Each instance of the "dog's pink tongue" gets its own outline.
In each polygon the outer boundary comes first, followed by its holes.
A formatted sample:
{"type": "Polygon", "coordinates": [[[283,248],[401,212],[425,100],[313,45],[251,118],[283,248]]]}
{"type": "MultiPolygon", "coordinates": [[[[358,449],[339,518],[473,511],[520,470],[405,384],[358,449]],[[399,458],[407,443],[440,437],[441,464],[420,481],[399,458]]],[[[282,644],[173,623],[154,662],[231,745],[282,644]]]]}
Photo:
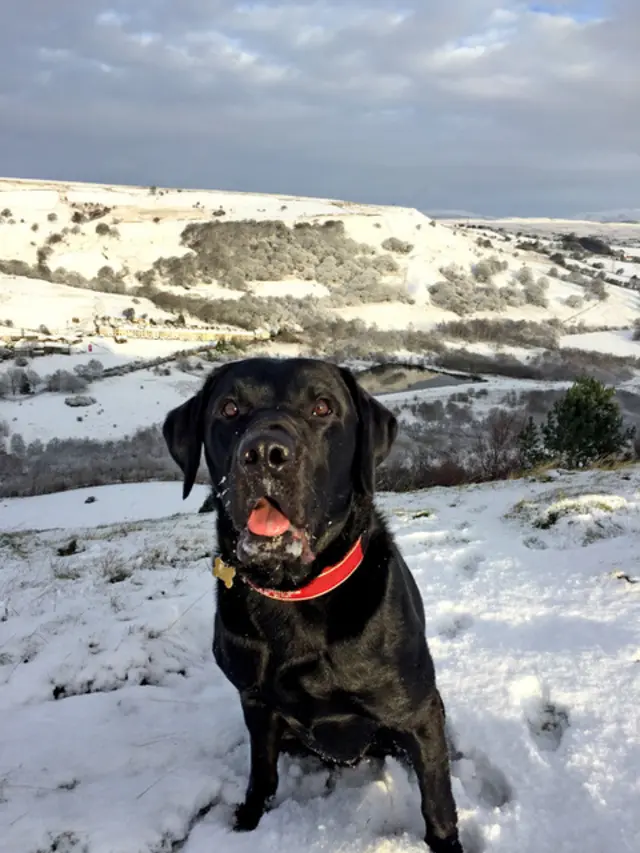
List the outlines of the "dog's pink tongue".
{"type": "Polygon", "coordinates": [[[248,521],[248,528],[252,534],[267,537],[275,537],[281,535],[287,531],[291,525],[289,519],[285,516],[272,504],[268,500],[261,498],[257,503],[250,515],[248,521]]]}

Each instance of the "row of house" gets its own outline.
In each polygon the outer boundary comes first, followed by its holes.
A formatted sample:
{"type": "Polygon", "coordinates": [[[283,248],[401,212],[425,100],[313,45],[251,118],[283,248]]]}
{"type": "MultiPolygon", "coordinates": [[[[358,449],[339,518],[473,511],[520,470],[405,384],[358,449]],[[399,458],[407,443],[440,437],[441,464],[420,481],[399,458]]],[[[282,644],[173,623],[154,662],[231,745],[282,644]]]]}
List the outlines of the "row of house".
{"type": "Polygon", "coordinates": [[[0,336],[0,358],[9,358],[21,355],[32,357],[54,354],[64,354],[68,355],[92,349],[91,338],[95,336],[112,338],[116,343],[123,343],[130,339],[169,340],[200,342],[211,344],[221,341],[236,341],[267,340],[270,334],[265,331],[249,331],[241,329],[211,327],[207,328],[197,327],[191,328],[176,326],[111,325],[96,323],[94,333],[82,334],[78,333],[68,336],[56,336],[25,330],[13,330],[0,336]]]}
{"type": "Polygon", "coordinates": [[[8,357],[22,355],[31,357],[55,354],[70,354],[80,351],[83,347],[83,338],[79,336],[68,337],[62,336],[58,337],[39,333],[23,331],[19,332],[16,331],[0,336],[3,348],[8,357]]]}
{"type": "Polygon", "coordinates": [[[117,342],[125,342],[129,339],[172,340],[197,341],[212,343],[219,340],[229,341],[238,340],[265,340],[269,338],[269,332],[257,332],[240,329],[200,328],[152,326],[127,326],[99,326],[97,332],[102,337],[112,337],[117,342]]]}

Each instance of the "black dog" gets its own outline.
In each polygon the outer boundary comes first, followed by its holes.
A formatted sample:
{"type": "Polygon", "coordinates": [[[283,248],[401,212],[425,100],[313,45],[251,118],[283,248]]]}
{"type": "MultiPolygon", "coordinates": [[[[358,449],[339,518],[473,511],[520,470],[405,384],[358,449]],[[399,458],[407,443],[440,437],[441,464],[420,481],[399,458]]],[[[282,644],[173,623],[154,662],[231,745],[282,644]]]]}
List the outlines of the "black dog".
{"type": "Polygon", "coordinates": [[[209,375],[199,393],[169,413],[162,429],[171,454],[184,473],[184,498],[192,490],[203,447],[214,490],[220,558],[237,572],[231,587],[219,580],[213,650],[218,665],[239,692],[251,747],[251,773],[245,801],[236,811],[236,829],[254,830],[277,790],[279,752],[311,752],[330,764],[352,764],[367,756],[405,755],[415,770],[420,789],[427,844],[435,851],[461,853],[444,726],[445,715],[426,641],[423,603],[413,578],[373,502],[375,468],[387,455],[398,431],[395,416],[362,389],[349,371],[317,360],[255,358],[226,364],[209,375]]]}

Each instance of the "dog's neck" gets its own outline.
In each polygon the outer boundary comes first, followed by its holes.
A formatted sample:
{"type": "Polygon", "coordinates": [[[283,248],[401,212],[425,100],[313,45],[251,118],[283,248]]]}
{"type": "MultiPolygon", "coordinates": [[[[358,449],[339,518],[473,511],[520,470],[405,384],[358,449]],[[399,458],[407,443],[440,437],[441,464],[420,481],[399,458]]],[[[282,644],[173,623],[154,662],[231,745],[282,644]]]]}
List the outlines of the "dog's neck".
{"type": "Polygon", "coordinates": [[[327,566],[314,579],[297,589],[288,591],[261,587],[249,580],[247,581],[253,590],[266,597],[274,600],[296,602],[313,600],[331,592],[346,582],[359,567],[364,559],[364,551],[363,538],[359,537],[343,558],[337,564],[327,566]]]}

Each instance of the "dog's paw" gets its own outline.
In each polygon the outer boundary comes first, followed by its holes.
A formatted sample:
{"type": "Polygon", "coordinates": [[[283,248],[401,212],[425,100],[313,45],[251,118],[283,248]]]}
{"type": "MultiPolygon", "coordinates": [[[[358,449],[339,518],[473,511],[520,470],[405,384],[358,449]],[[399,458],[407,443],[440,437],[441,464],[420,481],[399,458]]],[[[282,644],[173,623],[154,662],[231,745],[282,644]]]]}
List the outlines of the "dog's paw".
{"type": "Polygon", "coordinates": [[[457,835],[451,836],[445,839],[441,839],[429,834],[425,838],[425,842],[432,853],[464,853],[461,843],[457,835]]]}
{"type": "Polygon", "coordinates": [[[258,804],[249,802],[245,802],[237,806],[234,816],[233,830],[237,832],[246,832],[254,830],[258,825],[265,811],[264,807],[258,804]]]}

